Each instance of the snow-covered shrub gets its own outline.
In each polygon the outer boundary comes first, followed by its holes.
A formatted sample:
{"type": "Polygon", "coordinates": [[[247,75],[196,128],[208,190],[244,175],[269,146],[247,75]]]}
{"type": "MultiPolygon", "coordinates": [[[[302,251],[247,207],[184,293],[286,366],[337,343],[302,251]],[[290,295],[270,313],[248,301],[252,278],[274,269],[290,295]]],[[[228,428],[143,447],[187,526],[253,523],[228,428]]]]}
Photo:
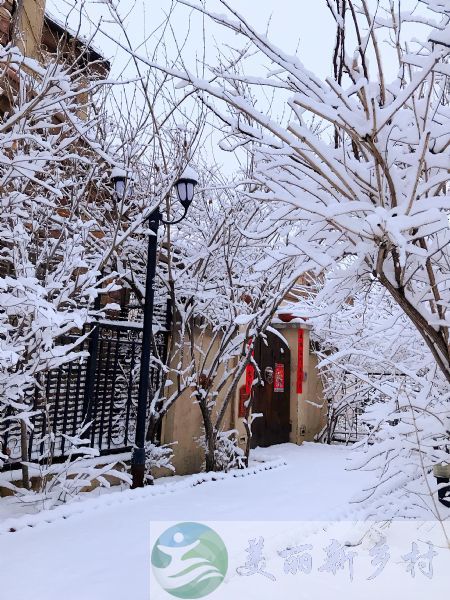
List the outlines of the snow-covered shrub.
{"type": "MultiPolygon", "coordinates": [[[[238,431],[234,429],[232,430],[218,432],[214,439],[214,460],[215,470],[227,472],[232,469],[242,469],[246,467],[246,461],[245,452],[239,447],[237,439],[238,431]]],[[[207,447],[207,441],[204,434],[197,441],[200,447],[206,451],[207,447]]],[[[204,467],[207,466],[205,462],[204,467]]]]}
{"type": "Polygon", "coordinates": [[[52,447],[54,443],[54,435],[48,435],[42,441],[43,451],[37,460],[27,465],[36,484],[30,490],[4,483],[16,494],[18,501],[37,506],[42,509],[48,509],[60,504],[69,502],[75,499],[80,492],[87,492],[97,486],[110,488],[109,476],[131,485],[131,478],[127,473],[124,465],[114,461],[105,465],[99,457],[99,450],[89,446],[90,440],[82,437],[90,425],[86,425],[73,436],[62,434],[68,446],[67,457],[63,463],[55,463],[52,459],[52,447]]]}
{"type": "Polygon", "coordinates": [[[245,453],[238,445],[237,436],[238,430],[220,431],[216,439],[215,460],[218,470],[227,472],[231,469],[240,469],[245,468],[245,453]]]}
{"type": "Polygon", "coordinates": [[[152,483],[154,479],[152,472],[155,469],[166,469],[172,472],[176,472],[174,466],[172,465],[173,451],[172,446],[175,444],[164,444],[160,445],[150,442],[146,442],[145,447],[145,465],[146,475],[145,477],[147,482],[152,483]]]}
{"type": "MultiPolygon", "coordinates": [[[[320,303],[320,296],[313,292],[300,291],[298,305],[293,304],[290,309],[308,313],[313,319],[314,328],[311,334],[322,380],[324,397],[328,404],[328,428],[322,434],[322,440],[330,442],[340,421],[348,418],[351,423],[355,424],[357,414],[359,431],[353,430],[352,436],[370,432],[365,415],[369,407],[375,404],[388,402],[390,398],[411,387],[407,379],[407,373],[414,369],[418,361],[423,359],[423,341],[395,303],[376,281],[368,282],[367,289],[353,296],[335,312],[328,312],[326,306],[320,303]]],[[[323,286],[328,285],[325,279],[323,286]]]]}

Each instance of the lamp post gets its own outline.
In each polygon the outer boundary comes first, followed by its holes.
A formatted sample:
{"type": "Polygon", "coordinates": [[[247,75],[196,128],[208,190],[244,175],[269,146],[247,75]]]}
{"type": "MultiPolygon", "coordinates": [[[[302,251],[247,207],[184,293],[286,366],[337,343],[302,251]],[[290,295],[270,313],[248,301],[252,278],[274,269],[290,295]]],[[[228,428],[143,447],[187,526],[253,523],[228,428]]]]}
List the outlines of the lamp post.
{"type": "MultiPolygon", "coordinates": [[[[159,224],[171,225],[181,222],[186,215],[194,195],[194,189],[198,182],[196,172],[188,166],[175,183],[178,199],[184,210],[183,214],[179,219],[172,221],[163,220],[159,206],[148,216],[148,223],[150,234],[148,240],[148,254],[147,261],[142,345],[136,423],[135,445],[133,449],[131,465],[132,488],[143,487],[145,474],[145,443],[147,406],[149,391],[149,383],[152,337],[154,294],[154,283],[156,271],[157,247],[157,235],[159,224]]],[[[112,174],[113,183],[117,194],[122,197],[126,188],[126,173],[115,169],[112,174]]]]}

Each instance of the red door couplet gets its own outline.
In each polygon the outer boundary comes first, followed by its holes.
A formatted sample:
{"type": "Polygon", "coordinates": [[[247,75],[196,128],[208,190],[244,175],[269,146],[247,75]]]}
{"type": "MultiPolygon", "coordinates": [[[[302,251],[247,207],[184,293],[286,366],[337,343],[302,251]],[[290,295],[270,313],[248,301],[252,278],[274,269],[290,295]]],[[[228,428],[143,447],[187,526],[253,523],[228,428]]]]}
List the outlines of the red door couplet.
{"type": "Polygon", "coordinates": [[[299,328],[298,333],[298,351],[297,374],[297,394],[301,394],[303,390],[304,369],[303,358],[303,347],[304,339],[303,330],[299,328]]]}

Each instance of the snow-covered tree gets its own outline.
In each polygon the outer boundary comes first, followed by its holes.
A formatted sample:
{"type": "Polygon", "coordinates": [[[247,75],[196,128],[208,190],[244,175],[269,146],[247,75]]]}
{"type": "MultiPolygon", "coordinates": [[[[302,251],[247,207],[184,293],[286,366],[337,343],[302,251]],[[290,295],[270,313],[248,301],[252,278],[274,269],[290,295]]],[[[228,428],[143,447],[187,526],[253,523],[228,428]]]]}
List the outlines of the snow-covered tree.
{"type": "MultiPolygon", "coordinates": [[[[0,216],[0,367],[0,420],[2,435],[13,429],[15,439],[19,423],[21,430],[21,452],[24,486],[29,488],[29,442],[35,415],[45,415],[46,435],[38,440],[41,452],[32,458],[53,476],[54,451],[63,436],[52,421],[45,386],[47,373],[69,362],[88,358],[82,346],[92,322],[119,307],[108,303],[109,294],[128,288],[140,302],[143,298],[147,232],[146,220],[154,208],[168,200],[182,160],[172,149],[180,146],[173,141],[172,121],[165,130],[159,128],[165,117],[160,115],[151,128],[133,101],[108,82],[93,78],[89,66],[84,69],[64,62],[60,56],[43,65],[22,56],[15,48],[1,48],[1,84],[6,106],[0,130],[0,176],[2,184],[2,210],[0,216]],[[111,178],[120,171],[130,176],[122,194],[114,192],[111,178]],[[125,102],[128,110],[118,110],[120,101],[125,102]]],[[[1,457],[6,458],[10,449],[4,446],[1,457]]],[[[90,424],[83,423],[84,433],[90,424]]]]}
{"type": "Polygon", "coordinates": [[[262,238],[260,234],[254,235],[264,215],[254,202],[244,201],[240,192],[230,191],[211,197],[207,190],[199,200],[188,224],[189,231],[182,229],[174,242],[185,269],[177,273],[175,284],[179,290],[177,297],[182,300],[177,305],[177,313],[185,323],[181,328],[180,349],[185,355],[185,361],[192,367],[184,375],[193,387],[194,398],[202,413],[205,438],[207,471],[219,468],[216,458],[223,435],[224,418],[235,396],[237,387],[247,364],[251,361],[255,342],[259,337],[264,335],[280,303],[298,275],[294,261],[267,264],[267,258],[287,242],[276,232],[262,238]]]}
{"type": "Polygon", "coordinates": [[[433,466],[442,462],[448,462],[450,419],[448,408],[449,397],[446,380],[438,368],[432,354],[415,327],[385,289],[375,279],[332,314],[321,301],[321,288],[327,288],[327,279],[321,282],[297,287],[297,300],[292,303],[288,310],[308,315],[314,324],[312,337],[324,386],[324,398],[328,403],[328,430],[322,432],[321,440],[329,442],[334,439],[342,441],[342,421],[348,420],[348,431],[353,442],[358,432],[359,441],[355,446],[352,468],[368,469],[373,475],[373,481],[361,496],[361,500],[373,500],[375,494],[381,498],[373,505],[374,515],[423,514],[423,509],[431,510],[437,518],[442,516],[437,499],[437,487],[431,475],[433,466]]]}
{"type": "MultiPolygon", "coordinates": [[[[64,342],[65,336],[74,330],[80,332],[90,319],[94,301],[102,285],[105,292],[109,286],[102,281],[102,270],[107,261],[107,247],[111,242],[100,243],[105,198],[109,193],[104,184],[105,171],[110,169],[112,161],[95,138],[103,116],[93,116],[91,109],[94,91],[104,83],[88,78],[84,69],[75,69],[54,59],[44,66],[22,56],[16,48],[2,47],[0,51],[0,84],[4,108],[0,128],[0,184],[2,192],[0,223],[0,418],[7,428],[20,422],[22,432],[22,460],[28,460],[27,440],[32,428],[31,418],[47,401],[42,387],[43,377],[47,371],[84,356],[79,347],[83,340],[81,334],[76,342],[64,342]],[[87,119],[80,117],[80,113],[89,115],[87,119]]],[[[24,485],[28,486],[27,473],[24,465],[24,485]]]]}

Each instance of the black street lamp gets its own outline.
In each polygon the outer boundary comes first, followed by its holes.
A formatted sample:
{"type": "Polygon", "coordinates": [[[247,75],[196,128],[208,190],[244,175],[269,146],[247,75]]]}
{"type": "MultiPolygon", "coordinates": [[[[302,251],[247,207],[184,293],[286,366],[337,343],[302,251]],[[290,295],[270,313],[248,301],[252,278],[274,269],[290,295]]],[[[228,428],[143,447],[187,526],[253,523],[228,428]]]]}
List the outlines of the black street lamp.
{"type": "MultiPolygon", "coordinates": [[[[148,220],[149,228],[151,233],[148,239],[148,258],[147,262],[142,345],[136,424],[135,446],[133,450],[131,465],[132,483],[132,488],[143,487],[145,475],[145,446],[147,405],[148,400],[153,318],[154,292],[154,282],[156,271],[157,247],[157,231],[160,223],[167,225],[176,224],[183,220],[193,199],[194,189],[198,182],[196,172],[188,166],[174,185],[179,201],[183,207],[184,213],[179,219],[172,221],[164,220],[158,207],[149,215],[148,220]]],[[[112,177],[115,189],[118,196],[122,197],[125,191],[127,175],[123,170],[113,169],[112,177]]]]}

